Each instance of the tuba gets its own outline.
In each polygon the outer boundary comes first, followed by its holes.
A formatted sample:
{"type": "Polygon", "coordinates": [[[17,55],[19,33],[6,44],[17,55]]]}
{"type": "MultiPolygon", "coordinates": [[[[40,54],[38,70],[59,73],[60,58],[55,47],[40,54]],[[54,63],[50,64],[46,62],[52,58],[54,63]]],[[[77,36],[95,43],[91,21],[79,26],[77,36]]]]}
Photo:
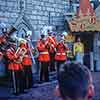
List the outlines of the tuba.
{"type": "Polygon", "coordinates": [[[19,58],[15,61],[18,63],[21,63],[24,57],[27,52],[26,48],[21,48],[19,46],[15,53],[15,56],[19,58]]]}

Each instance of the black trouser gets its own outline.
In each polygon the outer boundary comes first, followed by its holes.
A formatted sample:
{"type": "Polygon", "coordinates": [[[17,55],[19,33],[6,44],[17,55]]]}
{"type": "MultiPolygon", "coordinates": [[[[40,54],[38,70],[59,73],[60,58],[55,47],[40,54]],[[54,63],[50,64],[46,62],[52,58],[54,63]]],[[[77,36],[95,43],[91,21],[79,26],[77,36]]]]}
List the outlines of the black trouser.
{"type": "Polygon", "coordinates": [[[57,75],[59,73],[62,63],[63,65],[65,61],[56,61],[57,63],[56,68],[57,66],[57,75]]]}
{"type": "Polygon", "coordinates": [[[47,82],[48,80],[49,82],[49,75],[48,68],[49,62],[40,62],[40,81],[44,81],[43,80],[47,82]]]}
{"type": "Polygon", "coordinates": [[[15,94],[19,93],[24,92],[23,79],[23,74],[22,70],[15,70],[17,71],[13,70],[10,70],[10,74],[12,82],[13,89],[14,93],[17,93],[15,94]]]}
{"type": "Polygon", "coordinates": [[[32,70],[32,66],[31,65],[25,66],[24,64],[24,85],[26,89],[32,88],[33,83],[32,70]]]}
{"type": "Polygon", "coordinates": [[[54,56],[55,58],[55,53],[50,53],[50,71],[55,71],[55,61],[54,56]]]}

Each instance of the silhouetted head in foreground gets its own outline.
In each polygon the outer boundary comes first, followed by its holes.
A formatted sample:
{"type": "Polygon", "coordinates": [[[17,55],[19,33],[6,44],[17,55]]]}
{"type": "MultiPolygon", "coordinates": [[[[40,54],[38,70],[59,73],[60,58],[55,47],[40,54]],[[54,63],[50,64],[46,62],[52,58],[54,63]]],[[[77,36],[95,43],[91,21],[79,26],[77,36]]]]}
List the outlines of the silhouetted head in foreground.
{"type": "Polygon", "coordinates": [[[69,64],[64,64],[62,69],[61,69],[59,74],[58,77],[58,86],[56,88],[56,95],[60,97],[64,100],[92,100],[92,98],[94,94],[94,88],[93,83],[92,76],[89,70],[84,65],[76,63],[67,63],[69,64]]]}

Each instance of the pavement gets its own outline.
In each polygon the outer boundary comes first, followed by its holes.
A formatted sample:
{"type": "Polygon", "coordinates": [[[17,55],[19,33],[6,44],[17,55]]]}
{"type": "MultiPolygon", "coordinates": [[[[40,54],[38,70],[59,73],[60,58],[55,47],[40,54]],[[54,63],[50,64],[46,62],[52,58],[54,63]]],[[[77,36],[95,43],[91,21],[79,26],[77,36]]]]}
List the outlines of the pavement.
{"type": "Polygon", "coordinates": [[[94,100],[100,100],[100,72],[92,72],[93,80],[95,91],[95,95],[94,100]]]}
{"type": "MultiPolygon", "coordinates": [[[[55,79],[54,74],[55,76],[55,73],[53,73],[54,75],[51,75],[50,74],[51,79],[50,82],[40,84],[36,83],[35,85],[37,86],[36,88],[32,88],[29,90],[28,91],[28,92],[24,94],[20,94],[19,96],[12,95],[11,91],[11,87],[10,89],[7,84],[0,84],[0,100],[62,100],[60,99],[56,97],[55,98],[54,91],[55,87],[57,83],[57,81],[55,79]]],[[[95,96],[93,100],[100,100],[100,79],[99,75],[100,77],[100,72],[92,72],[94,82],[95,90],[95,96]]]]}

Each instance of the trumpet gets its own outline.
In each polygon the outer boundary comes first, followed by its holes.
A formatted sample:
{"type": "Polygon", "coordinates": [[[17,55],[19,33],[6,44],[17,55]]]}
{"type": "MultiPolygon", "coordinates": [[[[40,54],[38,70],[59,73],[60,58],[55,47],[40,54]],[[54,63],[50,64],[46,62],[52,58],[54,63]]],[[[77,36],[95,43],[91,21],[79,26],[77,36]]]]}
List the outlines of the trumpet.
{"type": "Polygon", "coordinates": [[[24,57],[27,52],[28,51],[24,48],[21,48],[19,46],[15,53],[15,57],[18,57],[19,59],[18,58],[16,62],[21,63],[24,57]]]}

